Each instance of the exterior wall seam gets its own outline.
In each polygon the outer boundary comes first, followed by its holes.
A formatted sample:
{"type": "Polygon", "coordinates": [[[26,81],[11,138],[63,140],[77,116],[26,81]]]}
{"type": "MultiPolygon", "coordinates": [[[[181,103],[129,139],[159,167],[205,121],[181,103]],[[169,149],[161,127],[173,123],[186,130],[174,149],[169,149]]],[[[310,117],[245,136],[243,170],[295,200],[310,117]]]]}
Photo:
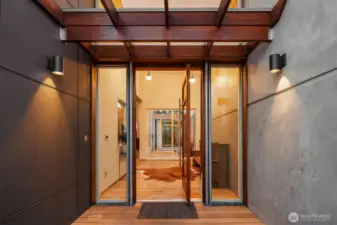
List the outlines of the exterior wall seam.
{"type": "Polygon", "coordinates": [[[61,89],[56,88],[51,86],[47,84],[37,80],[30,77],[17,72],[8,68],[4,67],[0,65],[0,70],[4,70],[14,74],[20,76],[24,78],[32,81],[43,85],[45,86],[53,89],[63,93],[69,95],[78,99],[80,99],[87,102],[91,102],[88,100],[87,100],[75,95],[61,89]]]}
{"type": "Polygon", "coordinates": [[[336,68],[331,69],[317,75],[305,80],[293,85],[290,87],[286,88],[282,90],[268,95],[264,97],[257,100],[251,102],[247,104],[248,106],[248,107],[253,105],[270,98],[286,92],[295,88],[303,84],[308,83],[311,81],[315,80],[326,75],[331,75],[329,74],[337,70],[337,66],[336,68]]]}
{"type": "Polygon", "coordinates": [[[14,217],[19,214],[32,208],[49,199],[50,199],[55,196],[59,193],[75,185],[76,185],[76,187],[79,182],[77,181],[63,188],[56,191],[49,195],[34,202],[26,206],[21,209],[16,211],[5,217],[1,219],[0,220],[0,224],[9,219],[14,217]]]}

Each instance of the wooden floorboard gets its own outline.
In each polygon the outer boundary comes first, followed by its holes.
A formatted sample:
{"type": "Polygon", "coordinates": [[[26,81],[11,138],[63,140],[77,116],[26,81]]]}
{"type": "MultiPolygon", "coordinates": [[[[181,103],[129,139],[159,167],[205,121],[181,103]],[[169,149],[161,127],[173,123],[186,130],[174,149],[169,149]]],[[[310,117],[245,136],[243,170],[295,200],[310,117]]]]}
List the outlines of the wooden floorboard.
{"type": "Polygon", "coordinates": [[[231,224],[236,225],[263,225],[263,223],[247,208],[243,206],[205,206],[201,203],[196,203],[197,212],[200,218],[198,219],[169,219],[171,220],[163,219],[136,219],[137,216],[140,209],[141,203],[139,203],[132,207],[126,206],[94,206],[87,211],[71,225],[128,225],[137,224],[135,225],[157,224],[164,224],[181,225],[186,224],[209,225],[213,224],[218,225],[220,224],[227,225],[231,224]]]}
{"type": "MultiPolygon", "coordinates": [[[[179,165],[177,160],[137,160],[137,173],[136,171],[137,188],[136,192],[138,201],[147,200],[173,200],[185,200],[185,194],[183,189],[181,180],[177,180],[173,182],[169,182],[156,180],[148,180],[146,176],[143,173],[143,169],[154,168],[163,168],[176,167],[179,165]]],[[[100,195],[99,200],[126,200],[126,178],[124,177],[112,185],[108,188],[100,195]]],[[[213,188],[212,191],[213,199],[237,199],[239,198],[233,190],[225,188],[221,188],[217,189],[213,188]]],[[[201,177],[197,177],[197,178],[191,181],[191,199],[194,200],[201,201],[201,177]]]]}

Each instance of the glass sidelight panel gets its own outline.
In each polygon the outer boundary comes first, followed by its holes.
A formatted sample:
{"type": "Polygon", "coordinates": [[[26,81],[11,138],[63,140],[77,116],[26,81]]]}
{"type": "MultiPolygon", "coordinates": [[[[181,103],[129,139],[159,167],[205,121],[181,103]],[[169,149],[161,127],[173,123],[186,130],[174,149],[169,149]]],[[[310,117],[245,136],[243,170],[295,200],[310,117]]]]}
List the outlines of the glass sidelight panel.
{"type": "Polygon", "coordinates": [[[97,198],[99,203],[108,202],[126,202],[127,198],[127,180],[126,176],[127,172],[127,154],[128,150],[127,125],[127,71],[125,67],[100,67],[98,71],[97,112],[97,130],[96,165],[96,182],[97,198]]]}
{"type": "Polygon", "coordinates": [[[213,67],[211,70],[211,116],[211,141],[210,145],[211,149],[211,184],[212,188],[211,192],[213,201],[231,201],[240,199],[240,187],[241,183],[240,178],[240,148],[241,144],[239,142],[239,122],[240,112],[239,108],[240,78],[240,67],[213,67]]]}

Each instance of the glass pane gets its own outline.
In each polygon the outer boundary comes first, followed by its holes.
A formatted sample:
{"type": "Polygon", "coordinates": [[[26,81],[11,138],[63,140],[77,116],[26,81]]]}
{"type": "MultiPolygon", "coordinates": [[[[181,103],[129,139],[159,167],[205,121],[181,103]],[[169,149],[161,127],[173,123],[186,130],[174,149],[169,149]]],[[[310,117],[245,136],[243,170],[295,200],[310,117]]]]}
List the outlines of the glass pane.
{"type": "Polygon", "coordinates": [[[97,99],[98,107],[97,118],[98,116],[97,139],[98,144],[96,156],[97,156],[97,188],[99,200],[121,201],[126,201],[127,186],[126,183],[126,163],[127,151],[126,112],[126,68],[118,67],[120,68],[99,68],[98,73],[98,94],[97,99]]]}
{"type": "Polygon", "coordinates": [[[212,200],[219,200],[238,199],[240,186],[239,177],[239,140],[238,136],[239,124],[239,113],[238,109],[239,105],[239,81],[240,69],[237,67],[225,67],[221,68],[211,68],[211,94],[212,116],[212,142],[211,146],[212,156],[212,200]]]}
{"type": "MultiPolygon", "coordinates": [[[[149,9],[153,8],[162,9],[164,8],[164,1],[158,0],[118,0],[112,0],[114,3],[116,8],[130,8],[135,9],[139,8],[140,9],[144,9],[148,8],[149,9]]],[[[102,7],[101,3],[100,5],[99,3],[99,7],[102,7]]]]}
{"type": "MultiPolygon", "coordinates": [[[[185,1],[177,0],[170,0],[169,3],[169,7],[172,8],[197,8],[195,9],[202,8],[212,8],[216,9],[219,7],[221,0],[183,0],[185,1]]],[[[232,0],[230,4],[229,8],[238,8],[240,0],[232,0]]]]}
{"type": "Polygon", "coordinates": [[[92,42],[91,44],[95,46],[124,46],[124,43],[122,42],[92,42]]]}
{"type": "MultiPolygon", "coordinates": [[[[123,4],[122,0],[110,0],[115,4],[113,5],[117,8],[123,8],[123,4]]],[[[104,8],[100,0],[97,0],[98,4],[98,8],[104,8]]]]}
{"type": "Polygon", "coordinates": [[[95,8],[95,0],[61,0],[55,0],[55,1],[61,8],[68,9],[75,8],[73,9],[80,8],[95,8]]]}
{"type": "Polygon", "coordinates": [[[244,4],[245,8],[271,8],[279,1],[277,0],[244,0],[244,4]]]}
{"type": "Polygon", "coordinates": [[[219,7],[221,0],[206,0],[208,1],[202,0],[183,0],[185,1],[177,0],[170,0],[169,3],[169,7],[172,8],[214,8],[219,7]]]}
{"type": "Polygon", "coordinates": [[[150,141],[149,146],[152,150],[152,156],[158,156],[162,157],[165,153],[157,153],[160,151],[171,151],[170,155],[173,156],[178,157],[179,143],[180,137],[179,128],[180,130],[179,118],[176,114],[180,112],[177,110],[149,110],[150,120],[149,139],[150,141]]]}
{"type": "Polygon", "coordinates": [[[131,42],[132,45],[139,46],[165,46],[168,44],[165,42],[131,42]]]}
{"type": "MultiPolygon", "coordinates": [[[[164,1],[162,0],[112,0],[116,8],[145,9],[164,9],[164,1]]],[[[201,0],[183,0],[185,1],[177,0],[170,0],[169,3],[169,7],[172,8],[197,8],[218,8],[220,4],[221,0],[207,0],[209,1],[201,0]]],[[[239,0],[232,0],[230,6],[230,8],[238,8],[238,4],[239,0]]],[[[98,6],[99,8],[103,8],[103,6],[99,0],[98,1],[98,6]]]]}
{"type": "Polygon", "coordinates": [[[214,41],[213,46],[243,46],[247,45],[247,42],[215,42],[214,41]]]}
{"type": "Polygon", "coordinates": [[[207,45],[207,42],[170,42],[170,45],[173,46],[203,46],[207,45]]]}

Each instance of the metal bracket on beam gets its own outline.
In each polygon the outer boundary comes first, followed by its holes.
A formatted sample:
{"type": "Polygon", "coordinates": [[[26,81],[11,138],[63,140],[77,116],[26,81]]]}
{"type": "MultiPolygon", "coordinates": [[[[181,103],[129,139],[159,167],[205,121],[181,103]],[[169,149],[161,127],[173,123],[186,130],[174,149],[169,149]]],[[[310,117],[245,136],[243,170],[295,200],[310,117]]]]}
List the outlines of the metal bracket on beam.
{"type": "Polygon", "coordinates": [[[270,41],[274,40],[274,30],[272,27],[270,30],[269,28],[268,37],[269,42],[270,41]]]}
{"type": "Polygon", "coordinates": [[[67,32],[66,28],[60,28],[59,33],[60,40],[65,41],[67,40],[67,34],[66,30],[67,32]]]}

